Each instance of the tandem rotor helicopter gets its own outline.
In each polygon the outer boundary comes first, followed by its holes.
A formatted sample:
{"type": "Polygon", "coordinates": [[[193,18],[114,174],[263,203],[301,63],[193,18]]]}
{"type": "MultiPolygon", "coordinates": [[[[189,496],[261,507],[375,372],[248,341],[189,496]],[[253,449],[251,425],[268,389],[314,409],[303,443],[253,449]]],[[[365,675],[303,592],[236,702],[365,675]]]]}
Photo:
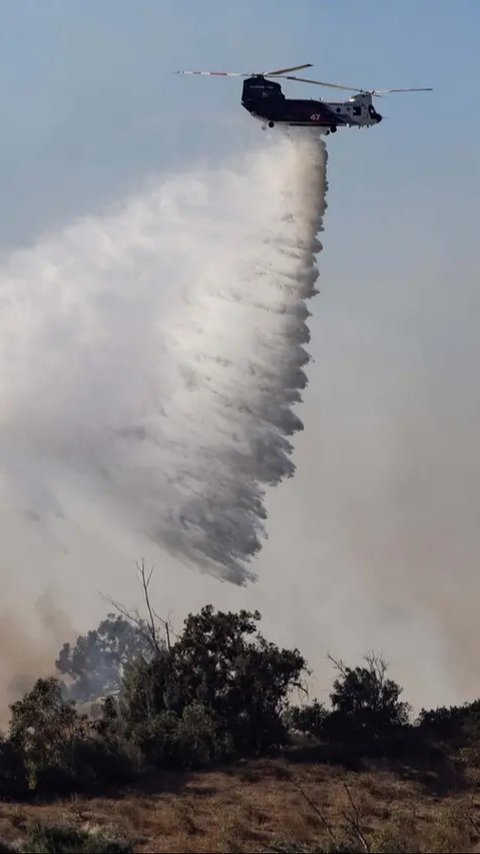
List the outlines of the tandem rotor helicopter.
{"type": "Polygon", "coordinates": [[[326,134],[336,132],[338,127],[344,126],[361,128],[374,126],[382,121],[382,117],[374,108],[373,97],[380,97],[386,94],[402,92],[434,91],[430,88],[383,89],[369,90],[294,76],[289,73],[312,67],[312,63],[266,72],[247,73],[202,71],[178,71],[177,74],[229,77],[244,77],[242,97],[242,105],[251,115],[264,121],[271,128],[277,124],[285,124],[293,126],[313,126],[323,129],[326,134]],[[302,100],[285,98],[279,83],[275,82],[270,78],[277,78],[313,84],[356,93],[350,96],[347,101],[302,100]]]}

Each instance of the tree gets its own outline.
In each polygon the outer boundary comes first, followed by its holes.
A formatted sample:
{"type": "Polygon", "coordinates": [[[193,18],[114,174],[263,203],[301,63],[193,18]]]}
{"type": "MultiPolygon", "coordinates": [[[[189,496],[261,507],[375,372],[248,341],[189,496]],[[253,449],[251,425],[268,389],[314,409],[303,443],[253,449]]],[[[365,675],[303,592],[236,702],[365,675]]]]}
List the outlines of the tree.
{"type": "Polygon", "coordinates": [[[65,753],[68,745],[84,731],[86,719],[77,715],[73,703],[63,699],[60,682],[54,678],[38,679],[32,690],[20,700],[11,705],[10,740],[14,747],[20,751],[27,769],[30,788],[35,789],[40,783],[42,787],[49,778],[45,788],[64,786],[67,773],[65,767],[65,753]]]}
{"type": "Polygon", "coordinates": [[[287,714],[289,725],[295,730],[303,734],[310,735],[316,738],[322,738],[324,735],[324,726],[328,713],[324,705],[320,703],[316,699],[311,703],[296,707],[294,706],[289,709],[287,714]]]}
{"type": "Polygon", "coordinates": [[[73,702],[63,699],[61,682],[53,678],[38,680],[31,691],[11,706],[10,738],[9,743],[21,756],[26,768],[30,789],[41,792],[53,792],[65,794],[72,791],[92,791],[101,784],[122,782],[132,778],[133,767],[129,756],[118,739],[103,737],[97,730],[96,726],[84,716],[77,713],[73,702]]]}
{"type": "Polygon", "coordinates": [[[442,707],[430,710],[422,709],[417,721],[418,728],[423,735],[458,746],[473,743],[478,743],[480,739],[480,700],[476,700],[470,703],[465,703],[460,706],[442,707]]]}
{"type": "Polygon", "coordinates": [[[230,747],[234,753],[260,753],[285,741],[287,732],[282,716],[290,688],[299,684],[306,662],[297,650],[280,649],[256,632],[256,625],[260,618],[259,612],[215,612],[210,604],[186,619],[183,632],[171,648],[162,650],[151,661],[139,660],[127,668],[121,700],[123,717],[132,731],[145,733],[145,723],[150,733],[156,718],[167,715],[169,727],[175,720],[185,728],[185,712],[194,706],[197,710],[189,719],[188,730],[191,737],[192,721],[201,719],[205,732],[207,719],[209,732],[215,731],[217,742],[230,747]]]}
{"type": "Polygon", "coordinates": [[[51,677],[37,680],[32,690],[21,699],[11,705],[10,738],[13,744],[19,748],[28,763],[38,763],[55,761],[61,754],[65,743],[69,741],[82,730],[86,719],[78,715],[72,702],[64,700],[59,681],[51,677]]]}
{"type": "Polygon", "coordinates": [[[143,626],[133,623],[122,615],[109,613],[96,629],[78,637],[75,646],[65,642],[55,663],[57,671],[68,678],[65,691],[72,700],[89,701],[107,694],[119,693],[125,665],[139,656],[148,656],[151,651],[151,645],[146,631],[143,626]]]}
{"type": "Polygon", "coordinates": [[[68,643],[64,644],[55,663],[58,671],[69,678],[65,687],[65,691],[71,699],[83,701],[92,700],[119,692],[126,665],[139,657],[147,661],[160,654],[165,647],[170,647],[170,624],[155,613],[150,600],[149,589],[154,567],[147,571],[145,559],[136,564],[137,576],[142,589],[146,616],[141,616],[138,610],[130,610],[123,604],[107,596],[102,596],[114,609],[116,613],[110,612],[96,629],[78,637],[76,643],[73,647],[68,643]]]}
{"type": "Polygon", "coordinates": [[[392,733],[395,729],[407,725],[409,718],[409,707],[407,703],[400,701],[401,687],[387,676],[387,664],[381,656],[371,652],[364,657],[365,665],[354,668],[347,667],[343,662],[332,659],[338,673],[333,685],[333,690],[330,695],[333,710],[325,721],[325,731],[331,737],[352,740],[359,739],[374,740],[392,733]]]}

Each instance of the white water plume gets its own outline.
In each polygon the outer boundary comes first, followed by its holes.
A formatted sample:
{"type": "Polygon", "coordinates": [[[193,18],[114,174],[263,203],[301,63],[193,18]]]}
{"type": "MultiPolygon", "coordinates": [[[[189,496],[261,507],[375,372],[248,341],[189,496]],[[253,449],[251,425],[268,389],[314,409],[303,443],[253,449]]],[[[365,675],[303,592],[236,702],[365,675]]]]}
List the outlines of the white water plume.
{"type": "Polygon", "coordinates": [[[248,564],[265,537],[264,489],[293,474],[291,435],[303,427],[294,408],[306,383],[307,301],[315,292],[315,254],[322,248],[317,238],[325,208],[326,154],[324,143],[308,130],[289,135],[281,133],[228,166],[179,175],[158,182],[106,216],[86,218],[27,251],[20,251],[3,260],[0,271],[0,459],[5,503],[15,503],[21,513],[41,521],[52,515],[72,517],[76,495],[88,496],[89,505],[113,509],[121,526],[128,525],[210,572],[240,584],[253,575],[248,564]]]}

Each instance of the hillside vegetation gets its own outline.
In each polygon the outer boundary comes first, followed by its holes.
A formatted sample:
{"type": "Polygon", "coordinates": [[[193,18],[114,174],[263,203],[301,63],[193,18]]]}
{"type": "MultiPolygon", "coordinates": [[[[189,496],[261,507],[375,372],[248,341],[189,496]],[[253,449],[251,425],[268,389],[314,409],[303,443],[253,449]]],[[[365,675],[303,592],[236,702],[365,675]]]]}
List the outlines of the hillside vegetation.
{"type": "Polygon", "coordinates": [[[12,705],[10,727],[0,741],[0,832],[5,850],[46,851],[378,851],[454,852],[479,850],[480,818],[477,787],[480,752],[480,702],[421,712],[416,720],[380,654],[369,654],[356,667],[331,659],[335,674],[328,707],[308,698],[304,685],[308,667],[299,650],[280,649],[258,633],[259,613],[225,613],[208,606],[188,617],[179,636],[155,616],[148,597],[148,580],[142,566],[147,618],[115,612],[72,646],[65,643],[56,662],[58,676],[38,680],[29,693],[12,705]]]}

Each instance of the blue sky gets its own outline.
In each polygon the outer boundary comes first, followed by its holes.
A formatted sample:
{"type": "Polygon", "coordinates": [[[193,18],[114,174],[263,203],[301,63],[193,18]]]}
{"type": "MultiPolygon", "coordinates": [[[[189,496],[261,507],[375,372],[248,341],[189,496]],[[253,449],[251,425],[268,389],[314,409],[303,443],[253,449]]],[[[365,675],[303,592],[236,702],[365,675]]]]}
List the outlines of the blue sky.
{"type": "MultiPolygon", "coordinates": [[[[317,77],[359,86],[435,86],[435,93],[393,96],[378,103],[388,119],[375,131],[340,133],[330,147],[330,233],[333,240],[340,215],[344,238],[355,225],[366,195],[373,219],[395,199],[398,207],[410,206],[412,185],[420,217],[443,202],[447,192],[453,205],[477,210],[479,182],[477,143],[480,132],[480,113],[477,108],[479,6],[476,0],[408,0],[399,4],[375,0],[273,0],[234,2],[227,0],[93,0],[1,0],[0,5],[0,101],[2,112],[2,139],[0,149],[0,178],[3,202],[0,215],[1,245],[30,241],[38,233],[121,196],[154,171],[183,167],[200,158],[211,160],[241,149],[258,127],[239,106],[240,81],[178,78],[171,72],[180,67],[245,70],[311,61],[317,77]]],[[[329,91],[287,83],[288,94],[328,97],[329,91]]]]}

